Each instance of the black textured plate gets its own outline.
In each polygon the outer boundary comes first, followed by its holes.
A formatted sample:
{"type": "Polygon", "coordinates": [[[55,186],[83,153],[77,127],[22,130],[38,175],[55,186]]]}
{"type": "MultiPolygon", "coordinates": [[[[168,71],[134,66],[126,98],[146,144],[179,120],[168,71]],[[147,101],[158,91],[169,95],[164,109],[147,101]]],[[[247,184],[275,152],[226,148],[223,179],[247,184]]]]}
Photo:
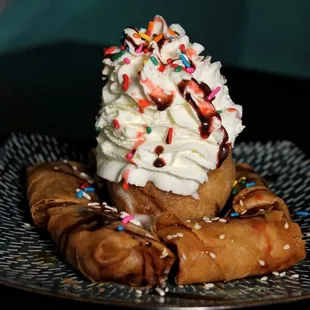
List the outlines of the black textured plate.
{"type": "MultiPolygon", "coordinates": [[[[307,259],[285,272],[278,275],[270,275],[266,277],[254,277],[226,283],[214,283],[214,287],[207,288],[202,285],[192,285],[178,286],[167,283],[168,291],[165,296],[160,296],[155,292],[143,290],[139,292],[124,285],[96,284],[91,283],[64,261],[59,258],[55,247],[48,234],[38,230],[33,226],[25,193],[25,179],[24,170],[27,165],[42,161],[69,159],[87,161],[87,156],[80,146],[57,140],[49,136],[12,134],[1,147],[0,168],[0,284],[65,298],[121,306],[150,308],[191,307],[222,308],[239,308],[245,306],[262,305],[310,298],[310,274],[309,245],[307,241],[307,259]]],[[[272,190],[287,202],[291,212],[302,211],[310,212],[310,162],[295,145],[287,141],[280,141],[273,143],[238,143],[234,150],[235,161],[246,162],[254,167],[269,183],[272,190]]],[[[295,216],[294,220],[300,224],[306,241],[310,239],[310,216],[295,216]]]]}

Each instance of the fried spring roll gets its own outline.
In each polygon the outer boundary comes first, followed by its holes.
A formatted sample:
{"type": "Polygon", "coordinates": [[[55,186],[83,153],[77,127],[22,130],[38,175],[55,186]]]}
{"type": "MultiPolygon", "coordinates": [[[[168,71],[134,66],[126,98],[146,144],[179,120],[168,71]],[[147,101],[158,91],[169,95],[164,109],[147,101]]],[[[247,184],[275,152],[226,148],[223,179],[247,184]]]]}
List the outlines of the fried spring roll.
{"type": "Polygon", "coordinates": [[[220,281],[228,281],[258,275],[267,274],[274,271],[282,271],[305,259],[305,243],[302,239],[301,229],[297,223],[286,217],[285,212],[276,210],[272,210],[265,214],[249,217],[227,219],[227,222],[218,221],[209,223],[204,221],[194,222],[185,222],[172,213],[167,211],[156,218],[155,228],[160,239],[164,241],[169,247],[175,251],[178,258],[177,263],[177,273],[175,278],[176,284],[189,284],[220,281]]]}
{"type": "Polygon", "coordinates": [[[284,212],[287,217],[290,217],[289,211],[285,202],[278,196],[271,192],[267,185],[261,176],[257,173],[256,173],[252,167],[245,163],[239,163],[235,165],[236,169],[236,180],[232,191],[232,195],[234,195],[232,202],[232,207],[234,211],[244,216],[252,216],[259,213],[274,210],[279,210],[284,212]]]}
{"type": "Polygon", "coordinates": [[[131,222],[123,223],[120,215],[108,209],[93,208],[80,205],[75,206],[58,207],[47,210],[50,217],[48,225],[48,230],[54,241],[58,246],[61,252],[66,259],[87,278],[95,282],[104,281],[138,286],[143,285],[157,285],[165,281],[167,278],[175,258],[171,251],[158,240],[157,236],[131,222]]]}
{"type": "Polygon", "coordinates": [[[86,166],[80,162],[68,161],[58,161],[41,163],[28,167],[26,172],[27,180],[27,195],[32,217],[35,225],[39,227],[46,227],[48,219],[47,210],[50,208],[75,204],[86,204],[89,202],[98,202],[98,198],[93,189],[92,184],[93,182],[86,172],[86,166]],[[84,190],[79,190],[85,186],[84,190]]]}

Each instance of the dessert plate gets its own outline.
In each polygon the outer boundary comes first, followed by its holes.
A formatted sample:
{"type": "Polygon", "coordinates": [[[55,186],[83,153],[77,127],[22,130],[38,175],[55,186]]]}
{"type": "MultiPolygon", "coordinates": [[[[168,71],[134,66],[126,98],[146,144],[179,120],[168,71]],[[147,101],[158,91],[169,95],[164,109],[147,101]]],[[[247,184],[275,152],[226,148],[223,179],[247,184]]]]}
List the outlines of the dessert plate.
{"type": "MultiPolygon", "coordinates": [[[[58,256],[57,250],[49,235],[33,226],[29,210],[25,189],[25,167],[36,162],[64,159],[88,161],[87,149],[80,144],[59,140],[53,137],[33,134],[13,134],[1,145],[0,153],[0,284],[44,294],[88,302],[137,308],[149,308],[202,307],[215,309],[238,308],[245,306],[273,304],[310,298],[310,261],[309,257],[288,271],[263,277],[255,277],[229,282],[220,282],[209,285],[193,285],[177,286],[169,282],[164,289],[165,295],[149,289],[142,288],[138,290],[123,285],[91,283],[58,256]]],[[[295,221],[300,224],[305,239],[308,255],[310,248],[310,160],[290,141],[277,141],[268,143],[254,142],[237,144],[234,149],[234,158],[236,162],[246,162],[254,167],[269,183],[270,188],[287,202],[295,221]]]]}

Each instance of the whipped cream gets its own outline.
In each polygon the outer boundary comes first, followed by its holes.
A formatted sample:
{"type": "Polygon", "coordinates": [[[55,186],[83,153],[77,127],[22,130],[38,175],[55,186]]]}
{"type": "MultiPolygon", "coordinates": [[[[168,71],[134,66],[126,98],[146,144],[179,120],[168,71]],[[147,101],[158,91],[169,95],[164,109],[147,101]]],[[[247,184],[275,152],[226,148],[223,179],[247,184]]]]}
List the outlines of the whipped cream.
{"type": "Polygon", "coordinates": [[[242,120],[242,106],[234,104],[230,97],[225,78],[220,74],[221,62],[211,62],[211,57],[200,56],[205,47],[197,43],[191,43],[183,28],[178,24],[168,25],[161,16],[155,16],[154,20],[150,21],[147,28],[126,28],[124,32],[123,45],[105,48],[103,78],[107,80],[102,90],[102,103],[96,123],[98,132],[96,153],[97,161],[97,175],[112,182],[123,182],[125,190],[129,185],[144,186],[150,181],[159,189],[181,195],[195,195],[200,184],[208,181],[207,173],[211,170],[218,168],[234,144],[236,138],[243,129],[242,120]]]}

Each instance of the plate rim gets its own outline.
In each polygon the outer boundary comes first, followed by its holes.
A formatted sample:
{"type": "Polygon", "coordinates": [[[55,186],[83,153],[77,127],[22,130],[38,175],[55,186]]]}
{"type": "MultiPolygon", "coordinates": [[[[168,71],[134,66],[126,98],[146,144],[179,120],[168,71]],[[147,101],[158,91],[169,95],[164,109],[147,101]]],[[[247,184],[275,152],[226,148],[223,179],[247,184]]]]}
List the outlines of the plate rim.
{"type": "Polygon", "coordinates": [[[238,309],[250,307],[265,306],[269,306],[284,303],[291,303],[301,301],[310,300],[310,293],[305,295],[299,296],[281,297],[256,300],[247,300],[243,301],[233,300],[222,300],[219,302],[215,300],[210,300],[210,305],[202,306],[170,306],[162,306],[158,303],[149,306],[150,302],[143,302],[135,303],[129,300],[124,301],[120,300],[115,300],[93,299],[76,296],[62,292],[50,292],[45,290],[26,287],[21,284],[14,284],[9,282],[5,282],[0,279],[0,285],[11,288],[30,293],[38,294],[43,296],[55,298],[55,299],[79,302],[83,302],[95,305],[118,306],[130,309],[150,309],[165,310],[178,309],[182,310],[189,309],[201,310],[238,309]]]}

